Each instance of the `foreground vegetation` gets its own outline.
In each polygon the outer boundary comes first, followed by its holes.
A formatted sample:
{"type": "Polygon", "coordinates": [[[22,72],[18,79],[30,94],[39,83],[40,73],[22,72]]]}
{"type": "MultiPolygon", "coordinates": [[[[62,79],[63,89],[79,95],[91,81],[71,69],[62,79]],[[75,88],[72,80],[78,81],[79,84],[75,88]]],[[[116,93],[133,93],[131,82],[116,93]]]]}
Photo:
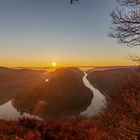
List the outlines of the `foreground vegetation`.
{"type": "Polygon", "coordinates": [[[100,117],[98,118],[101,124],[100,124],[105,131],[109,133],[108,134],[113,136],[117,138],[117,139],[126,140],[139,140],[140,138],[140,74],[139,69],[137,72],[133,73],[126,78],[124,83],[122,87],[117,91],[116,91],[110,95],[109,101],[108,103],[108,107],[100,117]]]}
{"type": "Polygon", "coordinates": [[[95,121],[93,120],[87,119],[89,120],[83,119],[70,120],[42,121],[27,119],[22,119],[17,122],[9,121],[0,121],[0,140],[92,140],[96,139],[95,140],[107,139],[107,135],[100,129],[98,128],[97,130],[96,125],[97,125],[95,121]]]}

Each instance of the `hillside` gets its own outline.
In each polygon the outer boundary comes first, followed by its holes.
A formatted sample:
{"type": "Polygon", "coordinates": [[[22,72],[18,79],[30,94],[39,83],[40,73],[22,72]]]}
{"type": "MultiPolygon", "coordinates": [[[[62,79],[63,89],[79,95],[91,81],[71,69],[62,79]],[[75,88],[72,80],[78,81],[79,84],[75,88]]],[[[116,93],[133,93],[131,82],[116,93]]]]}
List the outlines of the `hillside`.
{"type": "Polygon", "coordinates": [[[136,68],[116,68],[112,69],[92,71],[90,69],[88,72],[89,76],[88,74],[88,79],[92,85],[98,89],[103,93],[105,93],[109,95],[111,93],[119,89],[121,86],[124,80],[130,75],[138,69],[136,68]]]}
{"type": "Polygon", "coordinates": [[[41,82],[41,81],[47,77],[47,75],[42,71],[38,71],[27,69],[13,69],[4,67],[0,67],[0,104],[2,104],[10,100],[17,94],[25,89],[31,88],[35,86],[41,82]]]}
{"type": "Polygon", "coordinates": [[[82,79],[83,75],[83,72],[76,68],[61,68],[51,73],[49,77],[47,82],[41,82],[39,86],[37,86],[32,90],[27,91],[19,93],[14,99],[13,104],[18,110],[22,111],[26,111],[35,114],[39,115],[44,118],[56,118],[68,116],[77,115],[88,107],[91,102],[93,96],[91,91],[86,87],[85,86],[82,79]]]}
{"type": "Polygon", "coordinates": [[[124,81],[120,89],[116,91],[112,92],[112,94],[110,94],[108,102],[108,106],[106,110],[98,118],[100,121],[102,128],[111,135],[117,138],[117,139],[126,140],[139,140],[140,138],[140,71],[135,71],[135,72],[128,76],[124,81]]]}

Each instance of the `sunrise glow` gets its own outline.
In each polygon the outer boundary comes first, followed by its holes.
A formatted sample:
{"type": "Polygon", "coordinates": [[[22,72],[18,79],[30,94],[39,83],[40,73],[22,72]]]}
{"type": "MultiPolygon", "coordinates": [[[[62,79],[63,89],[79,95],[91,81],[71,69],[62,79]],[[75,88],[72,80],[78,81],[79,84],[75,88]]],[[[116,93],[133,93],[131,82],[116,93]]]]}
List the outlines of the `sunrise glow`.
{"type": "Polygon", "coordinates": [[[71,8],[67,8],[70,6],[64,1],[57,4],[52,1],[34,0],[37,2],[31,1],[30,5],[28,0],[21,1],[16,1],[14,6],[12,1],[7,2],[3,0],[1,4],[3,8],[0,15],[2,23],[1,29],[0,50],[0,66],[13,67],[58,67],[85,66],[96,66],[133,65],[135,63],[126,58],[128,54],[137,54],[137,52],[140,52],[140,48],[119,47],[119,46],[114,39],[107,37],[107,33],[111,25],[110,16],[109,14],[116,4],[115,0],[113,1],[102,2],[102,4],[98,1],[95,2],[87,0],[90,2],[80,3],[79,7],[72,6],[71,8]],[[99,15],[94,13],[103,13],[99,15]],[[27,10],[22,9],[24,4],[24,8],[27,10]],[[55,61],[59,62],[59,66],[56,62],[55,61]]]}
{"type": "Polygon", "coordinates": [[[56,66],[56,62],[52,62],[52,66],[55,67],[56,66]]]}

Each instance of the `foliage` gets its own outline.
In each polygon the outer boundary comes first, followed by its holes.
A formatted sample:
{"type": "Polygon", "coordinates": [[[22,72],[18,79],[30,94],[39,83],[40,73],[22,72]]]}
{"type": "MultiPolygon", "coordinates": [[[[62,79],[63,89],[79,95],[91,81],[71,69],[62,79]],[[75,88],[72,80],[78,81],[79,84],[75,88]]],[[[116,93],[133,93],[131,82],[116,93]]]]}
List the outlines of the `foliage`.
{"type": "Polygon", "coordinates": [[[64,120],[56,120],[40,121],[32,119],[22,118],[24,119],[20,119],[18,122],[6,121],[0,121],[0,140],[95,140],[93,139],[98,140],[107,139],[108,136],[100,129],[97,129],[95,120],[86,119],[82,119],[64,120]]]}
{"type": "Polygon", "coordinates": [[[132,139],[139,140],[140,138],[140,73],[138,70],[137,73],[133,73],[125,80],[123,85],[122,86],[119,91],[117,91],[110,96],[110,101],[109,101],[107,110],[98,118],[101,126],[110,134],[118,139],[127,140],[132,139]]]}

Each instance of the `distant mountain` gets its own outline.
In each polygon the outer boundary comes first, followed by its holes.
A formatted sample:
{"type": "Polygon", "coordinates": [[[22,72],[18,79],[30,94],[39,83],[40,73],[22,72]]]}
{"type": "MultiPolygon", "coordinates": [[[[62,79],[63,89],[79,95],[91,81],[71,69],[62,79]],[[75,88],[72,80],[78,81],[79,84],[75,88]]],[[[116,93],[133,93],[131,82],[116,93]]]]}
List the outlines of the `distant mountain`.
{"type": "Polygon", "coordinates": [[[37,87],[30,91],[26,91],[17,95],[14,99],[14,105],[17,109],[25,111],[39,115],[45,118],[49,117],[52,118],[64,116],[77,114],[84,110],[88,107],[91,102],[93,96],[91,91],[86,87],[85,86],[82,79],[83,75],[83,72],[76,68],[61,68],[51,73],[47,82],[43,82],[38,86],[37,87]]]}

